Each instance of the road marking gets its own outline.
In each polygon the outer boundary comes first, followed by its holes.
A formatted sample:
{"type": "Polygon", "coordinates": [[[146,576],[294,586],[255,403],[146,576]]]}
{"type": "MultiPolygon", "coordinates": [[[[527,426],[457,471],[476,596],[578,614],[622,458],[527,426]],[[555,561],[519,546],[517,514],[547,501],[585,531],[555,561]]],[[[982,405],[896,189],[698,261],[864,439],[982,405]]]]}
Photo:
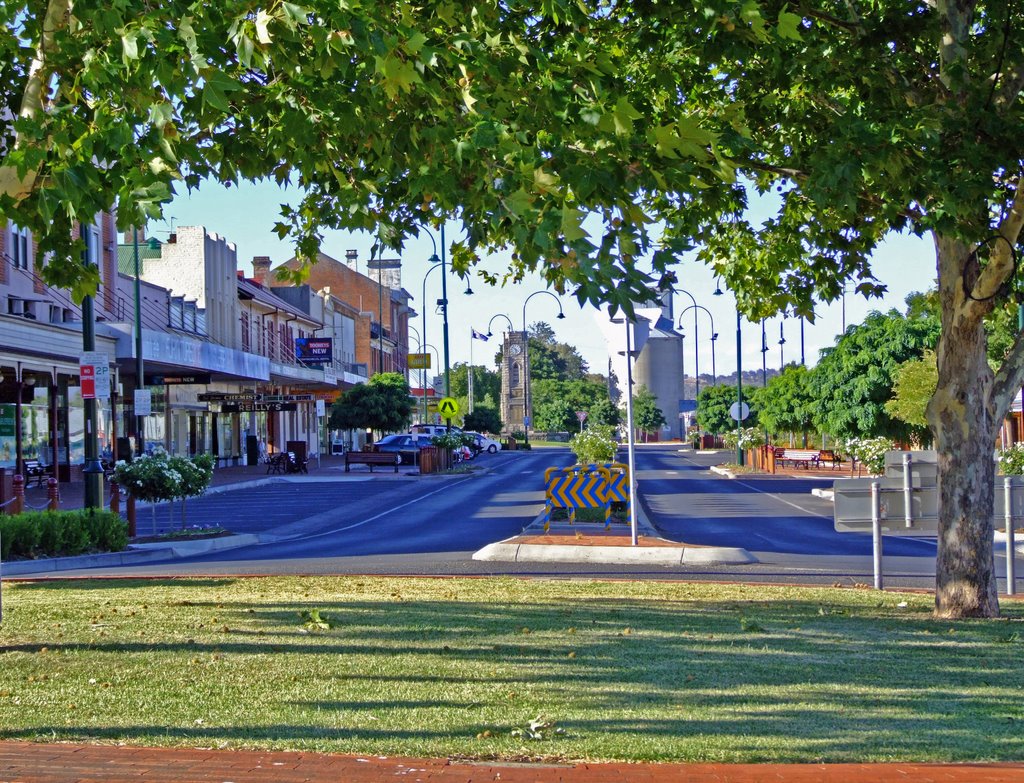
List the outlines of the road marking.
{"type": "Polygon", "coordinates": [[[827,516],[803,507],[793,502],[789,501],[774,493],[765,491],[741,481],[737,479],[732,479],[735,483],[748,488],[760,494],[764,494],[792,507],[814,516],[825,519],[833,520],[834,516],[827,516]]]}
{"type": "Polygon", "coordinates": [[[389,509],[365,520],[345,527],[319,533],[286,539],[287,542],[307,540],[347,531],[362,526],[408,506],[418,503],[424,499],[448,490],[453,487],[471,480],[471,477],[447,485],[424,495],[418,497],[408,502],[389,509]]]}

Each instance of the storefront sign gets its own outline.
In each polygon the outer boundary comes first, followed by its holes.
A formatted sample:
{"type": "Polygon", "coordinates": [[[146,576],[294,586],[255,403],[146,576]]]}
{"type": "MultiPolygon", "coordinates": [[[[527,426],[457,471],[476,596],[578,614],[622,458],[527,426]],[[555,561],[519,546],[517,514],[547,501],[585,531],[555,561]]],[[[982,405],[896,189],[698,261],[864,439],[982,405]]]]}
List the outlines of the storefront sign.
{"type": "Polygon", "coordinates": [[[191,373],[189,374],[161,375],[145,375],[145,384],[150,386],[167,385],[202,384],[211,384],[211,373],[191,373]]]}
{"type": "Polygon", "coordinates": [[[276,403],[252,402],[250,403],[226,403],[221,406],[221,412],[225,413],[270,412],[297,411],[297,404],[293,403],[276,403]]]}
{"type": "Polygon", "coordinates": [[[134,391],[134,410],[135,416],[149,416],[152,412],[152,394],[150,390],[146,389],[142,389],[134,391]]]}
{"type": "Polygon", "coordinates": [[[232,393],[210,392],[197,394],[197,400],[200,402],[254,402],[263,400],[263,395],[255,393],[232,393]]]}
{"type": "Polygon", "coordinates": [[[333,338],[321,338],[295,338],[295,356],[297,361],[307,364],[321,364],[333,361],[333,338]]]}
{"type": "Polygon", "coordinates": [[[323,418],[326,414],[326,405],[325,401],[321,399],[316,399],[316,414],[318,418],[323,418]]]}
{"type": "Polygon", "coordinates": [[[261,402],[312,402],[314,398],[313,394],[286,394],[284,395],[262,395],[261,402]]]}
{"type": "Polygon", "coordinates": [[[431,355],[428,353],[409,353],[407,359],[407,367],[410,369],[431,369],[431,355]]]}
{"type": "Polygon", "coordinates": [[[16,437],[16,406],[12,404],[2,404],[0,407],[0,437],[16,437]]]}

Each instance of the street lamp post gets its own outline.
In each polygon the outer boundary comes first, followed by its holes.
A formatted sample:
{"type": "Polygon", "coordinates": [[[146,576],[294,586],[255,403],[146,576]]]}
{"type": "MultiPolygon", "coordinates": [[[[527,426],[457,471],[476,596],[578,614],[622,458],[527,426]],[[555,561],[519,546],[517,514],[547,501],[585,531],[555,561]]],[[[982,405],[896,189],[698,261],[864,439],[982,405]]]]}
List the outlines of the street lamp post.
{"type": "MultiPolygon", "coordinates": [[[[84,488],[84,507],[92,509],[101,508],[103,504],[102,492],[103,469],[99,459],[97,400],[93,397],[83,399],[85,426],[84,453],[85,463],[83,468],[84,488]]],[[[94,296],[88,295],[83,298],[81,307],[83,331],[83,352],[90,353],[96,351],[94,296]]],[[[85,222],[80,222],[80,237],[86,245],[83,255],[83,262],[86,267],[91,267],[96,259],[91,258],[85,222]]]]}
{"type": "Polygon", "coordinates": [[[503,313],[499,313],[491,317],[488,323],[488,328],[487,335],[488,337],[492,336],[491,326],[494,320],[499,317],[504,318],[508,323],[510,328],[510,332],[514,330],[514,326],[509,316],[503,313]]]}
{"type": "MultiPolygon", "coordinates": [[[[442,309],[443,329],[444,379],[445,397],[450,396],[450,374],[448,305],[447,295],[445,249],[445,228],[442,223],[440,230],[441,255],[439,260],[437,253],[437,245],[432,234],[429,230],[423,229],[432,242],[433,252],[429,262],[442,268],[442,297],[439,303],[442,309]]],[[[447,425],[450,430],[451,421],[447,418],[447,425]]],[[[426,331],[425,326],[425,312],[424,315],[424,336],[426,331]]],[[[424,277],[424,290],[426,277],[424,277]]],[[[428,269],[427,275],[432,270],[428,269]]]]}
{"type": "Polygon", "coordinates": [[[436,254],[431,256],[432,265],[428,269],[424,276],[422,284],[421,300],[423,304],[422,321],[422,341],[425,345],[427,338],[427,322],[426,289],[427,278],[431,272],[442,266],[436,254]]]}
{"type": "Polygon", "coordinates": [[[762,354],[762,386],[766,387],[767,383],[766,372],[766,355],[768,350],[765,327],[765,320],[761,319],[762,335],[762,346],[761,350],[762,354]]]}
{"type": "Polygon", "coordinates": [[[523,331],[524,379],[524,433],[526,438],[525,442],[529,444],[529,429],[532,423],[532,417],[530,391],[530,363],[529,358],[528,335],[526,325],[526,306],[534,296],[545,294],[552,297],[559,306],[558,320],[565,318],[561,303],[556,295],[546,290],[540,290],[529,295],[524,302],[522,315],[523,331]]]}
{"type": "Polygon", "coordinates": [[[784,335],[784,318],[780,323],[780,337],[779,341],[780,353],[780,371],[785,367],[784,359],[784,346],[786,342],[784,335]]]}
{"type": "MultiPolygon", "coordinates": [[[[136,373],[137,379],[136,386],[137,390],[145,389],[144,374],[141,305],[140,263],[138,237],[138,229],[133,227],[134,269],[135,331],[136,373]]],[[[136,441],[137,453],[141,456],[144,452],[144,435],[145,417],[136,414],[136,441]]]]}
{"type": "Polygon", "coordinates": [[[741,315],[737,307],[736,345],[737,365],[737,464],[742,467],[744,464],[744,455],[741,443],[742,427],[742,409],[743,403],[742,380],[742,349],[741,326],[741,315]]]}
{"type": "MultiPolygon", "coordinates": [[[[420,384],[421,394],[423,401],[423,413],[421,423],[426,423],[426,405],[425,368],[421,359],[420,376],[420,384]]],[[[421,333],[413,327],[410,323],[407,328],[416,336],[418,349],[418,353],[422,354],[423,339],[421,333]]]]}
{"type": "MultiPolygon", "coordinates": [[[[694,364],[695,378],[695,400],[699,393],[700,389],[699,356],[699,346],[698,315],[696,310],[699,306],[694,296],[689,292],[684,289],[677,289],[679,293],[683,293],[690,298],[692,305],[682,312],[684,313],[690,309],[694,309],[694,348],[695,360],[694,364]]],[[[683,378],[683,396],[685,399],[685,372],[683,378]]],[[[682,314],[681,312],[679,327],[682,328],[682,314]]]]}
{"type": "MultiPolygon", "coordinates": [[[[717,376],[715,350],[715,345],[718,335],[715,330],[713,314],[703,305],[693,304],[684,309],[680,315],[679,322],[679,328],[682,329],[682,324],[683,318],[688,311],[693,309],[695,318],[695,344],[696,342],[696,322],[697,310],[700,310],[707,314],[710,320],[712,334],[711,339],[713,386],[717,381],[717,376]]],[[[695,360],[697,353],[698,347],[695,346],[695,360]]],[[[699,376],[697,389],[699,393],[699,376]]]]}

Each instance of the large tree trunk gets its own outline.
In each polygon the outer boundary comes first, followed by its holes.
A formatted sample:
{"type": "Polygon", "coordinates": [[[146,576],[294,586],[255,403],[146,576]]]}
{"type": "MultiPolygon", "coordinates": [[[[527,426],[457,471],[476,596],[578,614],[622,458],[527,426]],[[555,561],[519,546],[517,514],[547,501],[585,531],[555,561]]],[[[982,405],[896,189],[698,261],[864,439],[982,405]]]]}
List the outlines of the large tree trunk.
{"type": "Polygon", "coordinates": [[[942,335],[937,349],[938,385],[928,410],[938,456],[939,524],[936,572],[936,614],[943,617],[995,617],[999,612],[993,553],[993,515],[995,467],[993,453],[998,426],[991,397],[993,375],[986,358],[987,341],[982,320],[985,307],[964,293],[964,267],[972,277],[969,259],[971,248],[961,242],[940,236],[936,238],[942,314],[942,335]]]}

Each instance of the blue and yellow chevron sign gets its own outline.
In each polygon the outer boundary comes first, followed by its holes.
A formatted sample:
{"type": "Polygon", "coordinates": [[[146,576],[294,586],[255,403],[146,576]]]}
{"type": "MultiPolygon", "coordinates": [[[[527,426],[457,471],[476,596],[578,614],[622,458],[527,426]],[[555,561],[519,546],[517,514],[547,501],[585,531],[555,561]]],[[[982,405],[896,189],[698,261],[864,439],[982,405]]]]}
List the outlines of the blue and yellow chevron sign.
{"type": "Polygon", "coordinates": [[[612,479],[611,474],[604,468],[588,469],[574,468],[549,468],[545,473],[545,492],[546,496],[544,529],[548,530],[552,508],[569,509],[571,522],[575,521],[575,510],[582,508],[595,508],[604,509],[606,523],[610,516],[610,501],[606,496],[608,487],[612,479]]]}

